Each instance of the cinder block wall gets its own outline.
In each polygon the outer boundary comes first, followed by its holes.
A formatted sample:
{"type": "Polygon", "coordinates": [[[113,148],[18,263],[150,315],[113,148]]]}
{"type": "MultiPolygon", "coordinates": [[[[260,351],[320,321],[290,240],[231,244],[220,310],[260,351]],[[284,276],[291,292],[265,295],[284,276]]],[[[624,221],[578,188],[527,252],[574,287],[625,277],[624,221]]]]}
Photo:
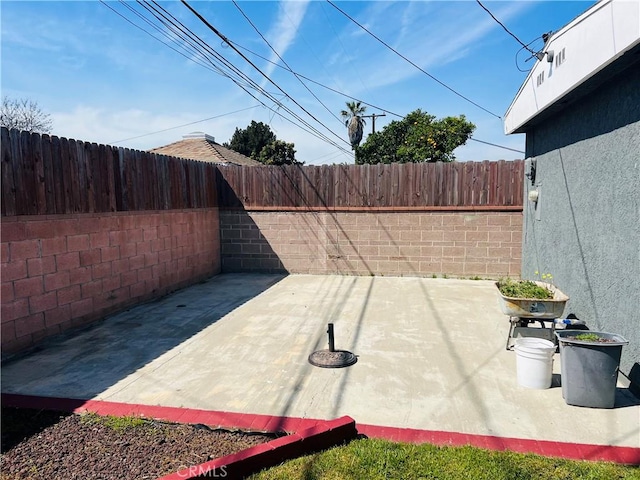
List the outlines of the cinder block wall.
{"type": "Polygon", "coordinates": [[[378,275],[412,275],[417,276],[446,275],[459,277],[479,276],[484,277],[519,276],[521,263],[522,227],[522,212],[516,212],[325,212],[249,212],[241,210],[221,210],[220,217],[222,260],[222,272],[257,271],[320,274],[378,275]]]}
{"type": "Polygon", "coordinates": [[[3,217],[1,227],[2,296],[1,333],[3,355],[29,347],[45,337],[59,333],[69,328],[84,325],[105,315],[196,282],[220,271],[219,217],[217,208],[202,209],[38,216],[3,217]]]}

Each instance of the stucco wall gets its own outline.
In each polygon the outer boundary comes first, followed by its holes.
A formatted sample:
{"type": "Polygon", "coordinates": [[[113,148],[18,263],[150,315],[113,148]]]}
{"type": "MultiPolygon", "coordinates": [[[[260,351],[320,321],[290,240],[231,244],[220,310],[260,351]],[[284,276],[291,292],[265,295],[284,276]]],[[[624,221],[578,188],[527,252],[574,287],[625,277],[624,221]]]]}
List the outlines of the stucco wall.
{"type": "Polygon", "coordinates": [[[262,271],[319,274],[376,275],[403,275],[426,276],[437,275],[494,277],[519,275],[521,260],[522,212],[319,212],[250,212],[239,210],[220,210],[222,271],[262,271]]]}
{"type": "Polygon", "coordinates": [[[527,157],[537,160],[536,184],[540,199],[537,206],[526,200],[527,191],[533,188],[528,180],[525,189],[523,257],[522,274],[523,278],[533,278],[535,271],[552,274],[554,283],[571,297],[564,314],[572,312],[585,321],[591,330],[619,333],[629,340],[630,344],[624,348],[620,371],[633,377],[633,383],[640,385],[640,259],[640,88],[640,68],[638,64],[527,133],[527,157]]]}
{"type": "Polygon", "coordinates": [[[220,267],[219,220],[217,208],[206,209],[36,216],[3,217],[1,226],[2,298],[2,355],[29,347],[46,337],[99,319],[105,315],[186,286],[219,272],[220,267]]]}

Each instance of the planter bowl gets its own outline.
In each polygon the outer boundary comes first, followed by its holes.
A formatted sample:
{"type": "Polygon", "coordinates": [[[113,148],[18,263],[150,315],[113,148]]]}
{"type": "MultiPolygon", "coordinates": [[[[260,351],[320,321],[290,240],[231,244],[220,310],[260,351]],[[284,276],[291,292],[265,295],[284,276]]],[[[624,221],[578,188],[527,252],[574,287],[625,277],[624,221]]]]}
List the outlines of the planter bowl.
{"type": "Polygon", "coordinates": [[[555,334],[557,338],[560,342],[565,344],[580,345],[594,347],[598,347],[602,346],[607,347],[611,347],[628,345],[630,342],[620,335],[612,333],[579,330],[565,329],[567,330],[556,331],[555,334]],[[602,342],[585,340],[580,340],[574,337],[583,334],[594,334],[601,338],[606,339],[606,342],[602,342]]]}
{"type": "MultiPolygon", "coordinates": [[[[541,319],[553,319],[561,317],[569,297],[552,284],[536,281],[537,285],[547,288],[554,293],[553,298],[544,300],[540,299],[508,297],[503,295],[498,288],[500,310],[506,315],[513,317],[541,319]]],[[[498,281],[494,284],[498,287],[498,281]]]]}
{"type": "Polygon", "coordinates": [[[618,334],[577,330],[555,331],[560,347],[562,395],[568,405],[596,408],[615,408],[616,387],[620,360],[623,346],[630,342],[618,334]],[[578,340],[572,337],[585,333],[593,333],[609,341],[603,342],[578,340]]]}

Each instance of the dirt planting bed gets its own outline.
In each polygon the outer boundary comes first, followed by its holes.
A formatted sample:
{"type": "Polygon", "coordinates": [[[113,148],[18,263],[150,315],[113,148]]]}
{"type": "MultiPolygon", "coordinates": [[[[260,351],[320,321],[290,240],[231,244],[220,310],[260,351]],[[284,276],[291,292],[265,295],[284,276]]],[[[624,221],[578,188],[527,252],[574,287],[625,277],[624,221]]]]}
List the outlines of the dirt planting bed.
{"type": "Polygon", "coordinates": [[[103,417],[93,414],[70,414],[48,411],[2,407],[1,465],[0,480],[28,479],[105,480],[152,479],[269,441],[276,437],[271,435],[215,430],[203,425],[175,424],[135,417],[103,417]]]}

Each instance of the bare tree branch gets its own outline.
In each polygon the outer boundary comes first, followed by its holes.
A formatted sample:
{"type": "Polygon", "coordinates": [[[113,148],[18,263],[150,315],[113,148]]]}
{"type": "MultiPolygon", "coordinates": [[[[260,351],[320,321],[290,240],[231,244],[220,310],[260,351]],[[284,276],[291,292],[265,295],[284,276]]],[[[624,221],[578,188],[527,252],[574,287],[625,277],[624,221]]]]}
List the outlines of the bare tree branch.
{"type": "Polygon", "coordinates": [[[5,96],[2,100],[2,104],[0,108],[0,125],[9,129],[13,128],[28,131],[32,133],[50,133],[53,127],[53,122],[48,113],[43,112],[36,102],[29,99],[13,99],[5,96]]]}

